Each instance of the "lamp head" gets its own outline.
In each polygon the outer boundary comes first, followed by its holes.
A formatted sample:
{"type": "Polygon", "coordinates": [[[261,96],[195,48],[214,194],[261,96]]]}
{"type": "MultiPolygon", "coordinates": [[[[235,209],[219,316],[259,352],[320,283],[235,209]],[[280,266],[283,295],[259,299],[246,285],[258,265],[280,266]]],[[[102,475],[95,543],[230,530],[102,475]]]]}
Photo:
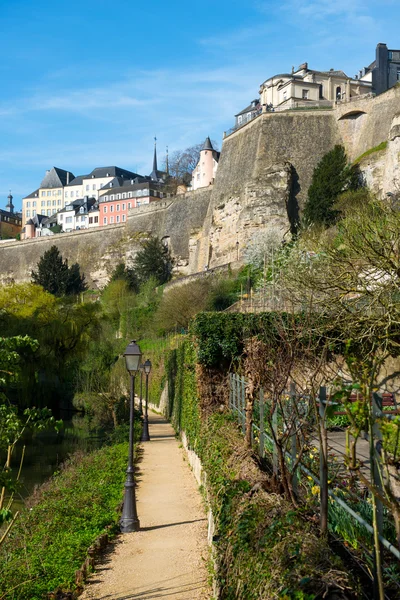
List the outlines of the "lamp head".
{"type": "Polygon", "coordinates": [[[138,372],[142,356],[141,351],[135,340],[132,340],[128,345],[125,351],[124,355],[127,369],[129,373],[133,376],[138,372]]]}
{"type": "Polygon", "coordinates": [[[149,375],[151,371],[152,365],[150,360],[148,358],[143,365],[144,370],[147,376],[148,375],[149,375]]]}

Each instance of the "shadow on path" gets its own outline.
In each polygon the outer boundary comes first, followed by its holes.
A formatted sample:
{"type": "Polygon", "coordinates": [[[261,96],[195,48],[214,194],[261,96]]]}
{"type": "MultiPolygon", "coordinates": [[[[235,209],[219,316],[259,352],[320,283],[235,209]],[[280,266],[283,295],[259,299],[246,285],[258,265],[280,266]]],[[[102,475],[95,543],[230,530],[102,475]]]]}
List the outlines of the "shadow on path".
{"type": "Polygon", "coordinates": [[[205,518],[201,519],[191,520],[185,521],[160,525],[156,525],[147,527],[144,527],[140,528],[140,531],[147,531],[159,529],[164,528],[177,526],[199,522],[203,522],[207,520],[208,519],[205,518]]]}

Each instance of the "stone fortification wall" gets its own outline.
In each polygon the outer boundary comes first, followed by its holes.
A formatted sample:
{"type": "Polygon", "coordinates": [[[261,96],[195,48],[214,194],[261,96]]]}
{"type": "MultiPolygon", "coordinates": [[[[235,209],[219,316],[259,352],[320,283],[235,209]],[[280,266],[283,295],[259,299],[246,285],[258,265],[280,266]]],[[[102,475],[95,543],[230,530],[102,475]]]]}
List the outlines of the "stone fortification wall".
{"type": "Polygon", "coordinates": [[[221,156],[210,204],[199,244],[198,270],[202,270],[205,266],[214,267],[244,256],[249,242],[260,229],[274,229],[281,238],[288,233],[306,197],[314,168],[319,161],[340,139],[333,111],[320,111],[316,112],[298,111],[300,112],[263,114],[224,140],[221,156]]]}
{"type": "Polygon", "coordinates": [[[163,202],[154,202],[146,206],[131,210],[128,219],[127,227],[129,232],[142,233],[151,233],[167,240],[172,254],[175,258],[177,268],[181,274],[187,275],[197,269],[198,257],[197,240],[202,229],[212,194],[213,186],[212,186],[177,196],[172,200],[167,200],[163,202]]]}
{"type": "Polygon", "coordinates": [[[102,287],[107,282],[109,275],[117,263],[128,258],[137,251],[140,236],[129,235],[124,225],[113,225],[86,231],[79,231],[52,236],[46,236],[19,242],[4,242],[0,247],[0,283],[9,283],[13,281],[17,283],[29,281],[31,276],[31,272],[36,266],[42,254],[54,244],[58,247],[63,257],[69,260],[69,265],[78,261],[90,285],[94,287],[102,287]]]}
{"type": "Polygon", "coordinates": [[[367,98],[349,102],[339,106],[334,110],[337,120],[337,124],[349,157],[351,162],[367,151],[383,142],[387,141],[392,125],[394,118],[400,114],[400,86],[397,86],[374,98],[367,98]]]}
{"type": "Polygon", "coordinates": [[[400,190],[399,158],[400,154],[400,87],[396,87],[376,98],[368,98],[345,103],[330,111],[292,111],[262,114],[224,140],[219,166],[213,186],[131,210],[126,225],[117,225],[26,241],[22,243],[4,242],[0,244],[0,282],[28,280],[40,257],[51,245],[56,244],[70,263],[79,262],[90,284],[97,287],[105,285],[113,268],[121,260],[131,264],[143,237],[153,234],[167,241],[176,260],[179,275],[187,275],[242,260],[250,242],[258,232],[273,229],[275,235],[282,237],[289,233],[293,221],[304,204],[314,168],[323,156],[338,143],[344,143],[349,157],[353,159],[381,143],[388,141],[387,148],[366,157],[360,164],[367,182],[380,196],[400,190]]]}

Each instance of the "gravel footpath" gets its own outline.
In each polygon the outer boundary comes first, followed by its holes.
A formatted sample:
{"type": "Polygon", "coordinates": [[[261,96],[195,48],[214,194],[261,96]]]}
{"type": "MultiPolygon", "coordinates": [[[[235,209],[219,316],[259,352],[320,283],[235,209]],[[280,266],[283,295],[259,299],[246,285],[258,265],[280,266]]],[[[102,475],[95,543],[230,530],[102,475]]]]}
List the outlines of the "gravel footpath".
{"type": "Polygon", "coordinates": [[[172,426],[161,416],[150,413],[150,441],[142,444],[143,454],[137,469],[137,508],[141,528],[139,532],[119,535],[113,542],[90,578],[80,600],[147,600],[166,597],[170,600],[204,600],[212,597],[208,585],[207,561],[208,557],[207,534],[207,521],[201,496],[194,477],[190,470],[183,451],[176,440],[172,426]]]}

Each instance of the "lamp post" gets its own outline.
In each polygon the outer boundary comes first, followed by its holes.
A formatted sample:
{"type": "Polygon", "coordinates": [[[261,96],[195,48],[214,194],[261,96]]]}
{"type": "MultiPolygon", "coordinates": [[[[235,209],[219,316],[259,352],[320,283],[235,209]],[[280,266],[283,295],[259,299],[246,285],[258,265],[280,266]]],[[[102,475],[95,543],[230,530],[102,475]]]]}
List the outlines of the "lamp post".
{"type": "Polygon", "coordinates": [[[146,377],[146,384],[145,411],[142,436],[141,441],[150,441],[149,429],[148,424],[148,380],[152,365],[150,360],[146,360],[143,365],[143,369],[145,373],[146,377]]]}
{"type": "Polygon", "coordinates": [[[126,473],[124,501],[122,514],[120,522],[120,529],[122,533],[128,533],[139,530],[140,526],[136,508],[134,472],[134,427],[134,399],[135,377],[138,371],[141,360],[141,352],[139,347],[134,340],[127,347],[124,354],[127,369],[130,375],[130,410],[129,433],[129,454],[128,465],[126,473]]]}
{"type": "Polygon", "coordinates": [[[143,413],[142,392],[143,374],[143,364],[141,364],[139,365],[140,375],[140,390],[139,407],[139,411],[142,415],[143,413]]]}

